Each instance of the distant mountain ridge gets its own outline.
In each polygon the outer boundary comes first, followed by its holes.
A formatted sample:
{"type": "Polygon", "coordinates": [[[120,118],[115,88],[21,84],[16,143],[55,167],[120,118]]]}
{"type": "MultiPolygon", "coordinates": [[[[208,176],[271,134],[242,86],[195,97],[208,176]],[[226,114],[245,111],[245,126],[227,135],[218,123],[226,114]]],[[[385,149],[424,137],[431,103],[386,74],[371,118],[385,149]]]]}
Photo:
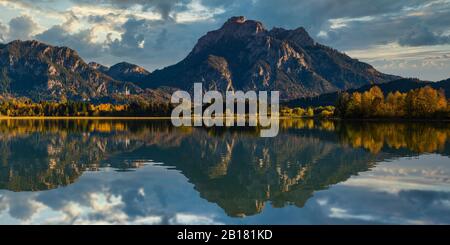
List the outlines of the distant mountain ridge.
{"type": "Polygon", "coordinates": [[[137,65],[122,62],[109,67],[94,62],[86,63],[75,50],[65,47],[52,46],[38,41],[14,41],[7,44],[0,44],[0,95],[7,94],[16,97],[27,97],[36,101],[49,100],[102,101],[115,102],[118,97],[123,101],[134,99],[167,103],[173,90],[181,89],[191,91],[194,82],[202,82],[205,90],[217,90],[223,92],[231,90],[280,90],[281,99],[293,104],[300,104],[305,101],[322,100],[326,102],[333,98],[333,93],[346,90],[363,89],[373,84],[384,86],[411,86],[402,84],[400,77],[381,73],[370,65],[357,60],[326,46],[316,43],[303,27],[292,30],[277,28],[268,31],[261,22],[247,19],[243,16],[230,18],[220,29],[209,32],[200,38],[187,57],[178,63],[160,70],[150,72],[137,65]]]}
{"type": "Polygon", "coordinates": [[[223,92],[229,90],[279,90],[282,99],[292,99],[304,97],[310,97],[326,93],[360,87],[372,83],[383,83],[400,78],[396,76],[383,74],[367,64],[351,58],[333,49],[317,43],[308,35],[304,28],[298,28],[294,30],[286,30],[278,27],[267,31],[261,22],[246,19],[242,16],[230,18],[220,29],[209,32],[201,38],[187,57],[179,63],[151,73],[143,84],[144,87],[153,88],[164,85],[182,88],[186,90],[192,89],[192,82],[202,82],[205,88],[217,90],[223,92]]]}
{"type": "Polygon", "coordinates": [[[94,69],[84,62],[77,52],[67,47],[58,47],[52,46],[36,41],[14,41],[0,47],[0,89],[2,93],[9,93],[19,96],[23,96],[31,98],[35,100],[48,100],[65,98],[75,100],[86,100],[97,99],[110,96],[115,93],[120,93],[127,89],[135,93],[140,93],[143,91],[132,83],[115,80],[101,71],[94,69]]]}
{"type": "Polygon", "coordinates": [[[99,71],[107,75],[116,80],[123,81],[132,82],[138,84],[148,76],[151,73],[144,68],[130,63],[124,62],[119,63],[109,67],[93,62],[89,63],[90,67],[99,71]]]}
{"type": "MultiPolygon", "coordinates": [[[[382,90],[385,95],[389,94],[387,93],[398,91],[404,93],[414,89],[421,88],[427,86],[437,89],[443,89],[445,92],[447,98],[450,98],[450,79],[444,80],[437,82],[423,81],[418,79],[410,78],[405,78],[396,80],[386,83],[376,85],[382,90]]],[[[334,105],[338,98],[340,92],[332,92],[334,93],[329,93],[310,98],[302,98],[289,101],[283,104],[292,107],[306,107],[313,106],[311,107],[334,105]]],[[[351,93],[354,92],[364,92],[369,90],[373,85],[368,85],[358,88],[345,91],[351,93]]]]}

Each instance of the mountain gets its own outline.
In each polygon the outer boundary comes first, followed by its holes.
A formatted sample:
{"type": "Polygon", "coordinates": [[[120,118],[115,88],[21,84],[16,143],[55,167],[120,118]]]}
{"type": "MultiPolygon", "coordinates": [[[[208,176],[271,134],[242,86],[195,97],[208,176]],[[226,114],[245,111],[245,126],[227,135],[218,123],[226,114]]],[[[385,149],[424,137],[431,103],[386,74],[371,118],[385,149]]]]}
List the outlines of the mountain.
{"type": "Polygon", "coordinates": [[[100,64],[93,62],[88,64],[93,68],[115,79],[115,80],[133,82],[138,84],[151,73],[139,66],[125,62],[122,62],[112,66],[109,68],[100,64]]]}
{"type": "Polygon", "coordinates": [[[90,62],[88,65],[93,69],[97,70],[103,73],[105,73],[109,71],[109,67],[106,66],[95,62],[90,62]]]}
{"type": "MultiPolygon", "coordinates": [[[[24,96],[36,100],[60,100],[64,98],[72,100],[105,101],[128,101],[132,99],[168,103],[172,91],[177,89],[192,90],[194,82],[202,82],[205,89],[224,92],[230,90],[280,90],[281,99],[292,105],[325,105],[334,103],[338,91],[359,89],[363,91],[373,84],[379,84],[384,91],[398,90],[405,91],[422,86],[427,83],[381,73],[368,64],[361,62],[331,48],[317,43],[312,39],[304,28],[289,30],[278,28],[267,30],[261,22],[245,19],[245,17],[231,17],[220,29],[209,32],[200,39],[186,58],[176,64],[151,73],[140,66],[124,62],[109,67],[93,62],[88,64],[73,50],[67,47],[58,47],[35,41],[14,41],[7,44],[0,44],[0,95],[24,96]]],[[[443,87],[449,93],[450,79],[437,83],[428,83],[433,87],[443,87]]]]}
{"type": "MultiPolygon", "coordinates": [[[[415,89],[427,86],[430,86],[436,89],[444,89],[447,98],[450,98],[450,79],[445,80],[437,82],[423,81],[418,79],[407,78],[403,79],[400,79],[385,83],[381,84],[377,84],[386,96],[390,92],[398,91],[404,93],[409,91],[415,89]]],[[[332,93],[328,93],[317,96],[316,97],[295,99],[284,103],[288,106],[293,107],[305,107],[314,106],[312,107],[334,105],[338,98],[340,92],[334,92],[332,93]]],[[[350,93],[357,92],[364,92],[369,90],[373,85],[366,85],[356,89],[346,90],[350,93]]]]}
{"type": "Polygon", "coordinates": [[[3,93],[9,93],[15,96],[25,96],[37,100],[47,100],[54,99],[58,100],[64,97],[74,100],[84,100],[99,99],[111,96],[113,94],[121,93],[127,89],[133,93],[143,92],[140,88],[131,83],[116,80],[89,65],[73,50],[67,47],[55,47],[36,41],[14,41],[0,47],[0,91],[3,93]]]}
{"type": "Polygon", "coordinates": [[[191,90],[194,82],[202,82],[206,89],[215,89],[223,92],[229,90],[279,90],[282,99],[291,99],[316,96],[325,93],[355,88],[374,83],[383,83],[400,78],[396,76],[383,74],[372,67],[324,45],[316,43],[302,27],[291,31],[280,28],[275,28],[269,31],[258,21],[248,20],[244,17],[232,17],[220,29],[209,32],[198,40],[197,44],[185,59],[176,64],[150,74],[141,85],[147,88],[155,88],[161,86],[168,86],[191,90]]]}
{"type": "Polygon", "coordinates": [[[443,89],[445,92],[447,98],[450,98],[450,78],[445,80],[444,80],[431,84],[432,87],[439,89],[443,89]]]}

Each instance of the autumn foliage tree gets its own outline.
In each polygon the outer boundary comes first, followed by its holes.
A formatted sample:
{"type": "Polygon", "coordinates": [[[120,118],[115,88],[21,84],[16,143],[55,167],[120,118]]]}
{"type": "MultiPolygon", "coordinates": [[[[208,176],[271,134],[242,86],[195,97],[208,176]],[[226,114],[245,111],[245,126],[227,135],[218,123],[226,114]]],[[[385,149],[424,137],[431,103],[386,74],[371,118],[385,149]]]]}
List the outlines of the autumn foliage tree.
{"type": "Polygon", "coordinates": [[[347,93],[342,93],[337,100],[335,108],[335,115],[344,118],[383,118],[388,117],[405,118],[438,118],[449,117],[449,109],[447,100],[444,91],[434,89],[428,86],[410,91],[407,93],[396,92],[390,93],[385,97],[382,91],[379,87],[375,86],[368,91],[362,93],[356,92],[351,94],[347,93]]]}
{"type": "Polygon", "coordinates": [[[441,116],[445,115],[447,108],[447,100],[443,91],[438,91],[432,88],[427,86],[427,87],[412,91],[408,92],[405,98],[406,114],[410,117],[431,117],[436,115],[441,116]]]}
{"type": "Polygon", "coordinates": [[[10,117],[25,116],[36,117],[49,116],[65,117],[69,116],[73,117],[96,116],[165,116],[170,115],[171,107],[167,104],[157,104],[148,102],[136,101],[126,104],[114,104],[108,103],[94,104],[86,102],[65,101],[63,102],[45,101],[37,103],[25,98],[12,98],[0,100],[0,116],[6,116],[10,117]]]}

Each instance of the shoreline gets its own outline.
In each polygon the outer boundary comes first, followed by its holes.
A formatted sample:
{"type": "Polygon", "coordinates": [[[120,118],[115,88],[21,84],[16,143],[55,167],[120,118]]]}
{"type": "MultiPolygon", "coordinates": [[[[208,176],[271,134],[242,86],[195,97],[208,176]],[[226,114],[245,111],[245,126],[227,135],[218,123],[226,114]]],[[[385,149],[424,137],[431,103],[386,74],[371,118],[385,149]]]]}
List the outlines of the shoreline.
{"type": "MultiPolygon", "coordinates": [[[[15,117],[5,116],[0,116],[0,120],[171,120],[171,117],[167,116],[144,116],[140,117],[126,116],[61,116],[19,116],[15,117]]],[[[442,119],[424,118],[344,118],[346,119],[333,117],[329,118],[307,117],[301,117],[281,116],[277,118],[283,120],[289,119],[304,120],[326,120],[348,122],[450,122],[449,118],[442,119]]],[[[225,119],[228,117],[219,117],[225,119]]]]}
{"type": "Polygon", "coordinates": [[[169,117],[110,117],[112,116],[104,117],[100,117],[88,116],[84,117],[76,116],[66,116],[68,117],[62,116],[24,116],[12,117],[0,116],[0,120],[165,120],[172,119],[169,117]]]}

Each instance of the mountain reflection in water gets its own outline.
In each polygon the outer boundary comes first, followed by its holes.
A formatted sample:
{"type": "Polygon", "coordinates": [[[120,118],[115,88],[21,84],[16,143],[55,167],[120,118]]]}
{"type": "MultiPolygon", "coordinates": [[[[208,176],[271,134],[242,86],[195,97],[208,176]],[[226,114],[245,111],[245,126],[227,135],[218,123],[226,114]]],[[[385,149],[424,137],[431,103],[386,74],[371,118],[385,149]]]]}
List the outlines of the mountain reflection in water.
{"type": "Polygon", "coordinates": [[[260,138],[256,128],[173,128],[169,121],[145,120],[0,120],[0,223],[22,222],[37,223],[262,223],[450,223],[450,189],[449,184],[450,162],[450,125],[446,123],[428,123],[346,122],[303,120],[284,120],[280,122],[280,134],[274,138],[260,138]],[[409,208],[421,208],[423,214],[393,213],[409,208]],[[383,210],[366,200],[388,204],[397,199],[383,210]],[[361,197],[352,201],[341,199],[346,195],[361,197]],[[363,203],[374,208],[361,210],[363,203]],[[342,202],[332,204],[331,197],[342,202]]]}

